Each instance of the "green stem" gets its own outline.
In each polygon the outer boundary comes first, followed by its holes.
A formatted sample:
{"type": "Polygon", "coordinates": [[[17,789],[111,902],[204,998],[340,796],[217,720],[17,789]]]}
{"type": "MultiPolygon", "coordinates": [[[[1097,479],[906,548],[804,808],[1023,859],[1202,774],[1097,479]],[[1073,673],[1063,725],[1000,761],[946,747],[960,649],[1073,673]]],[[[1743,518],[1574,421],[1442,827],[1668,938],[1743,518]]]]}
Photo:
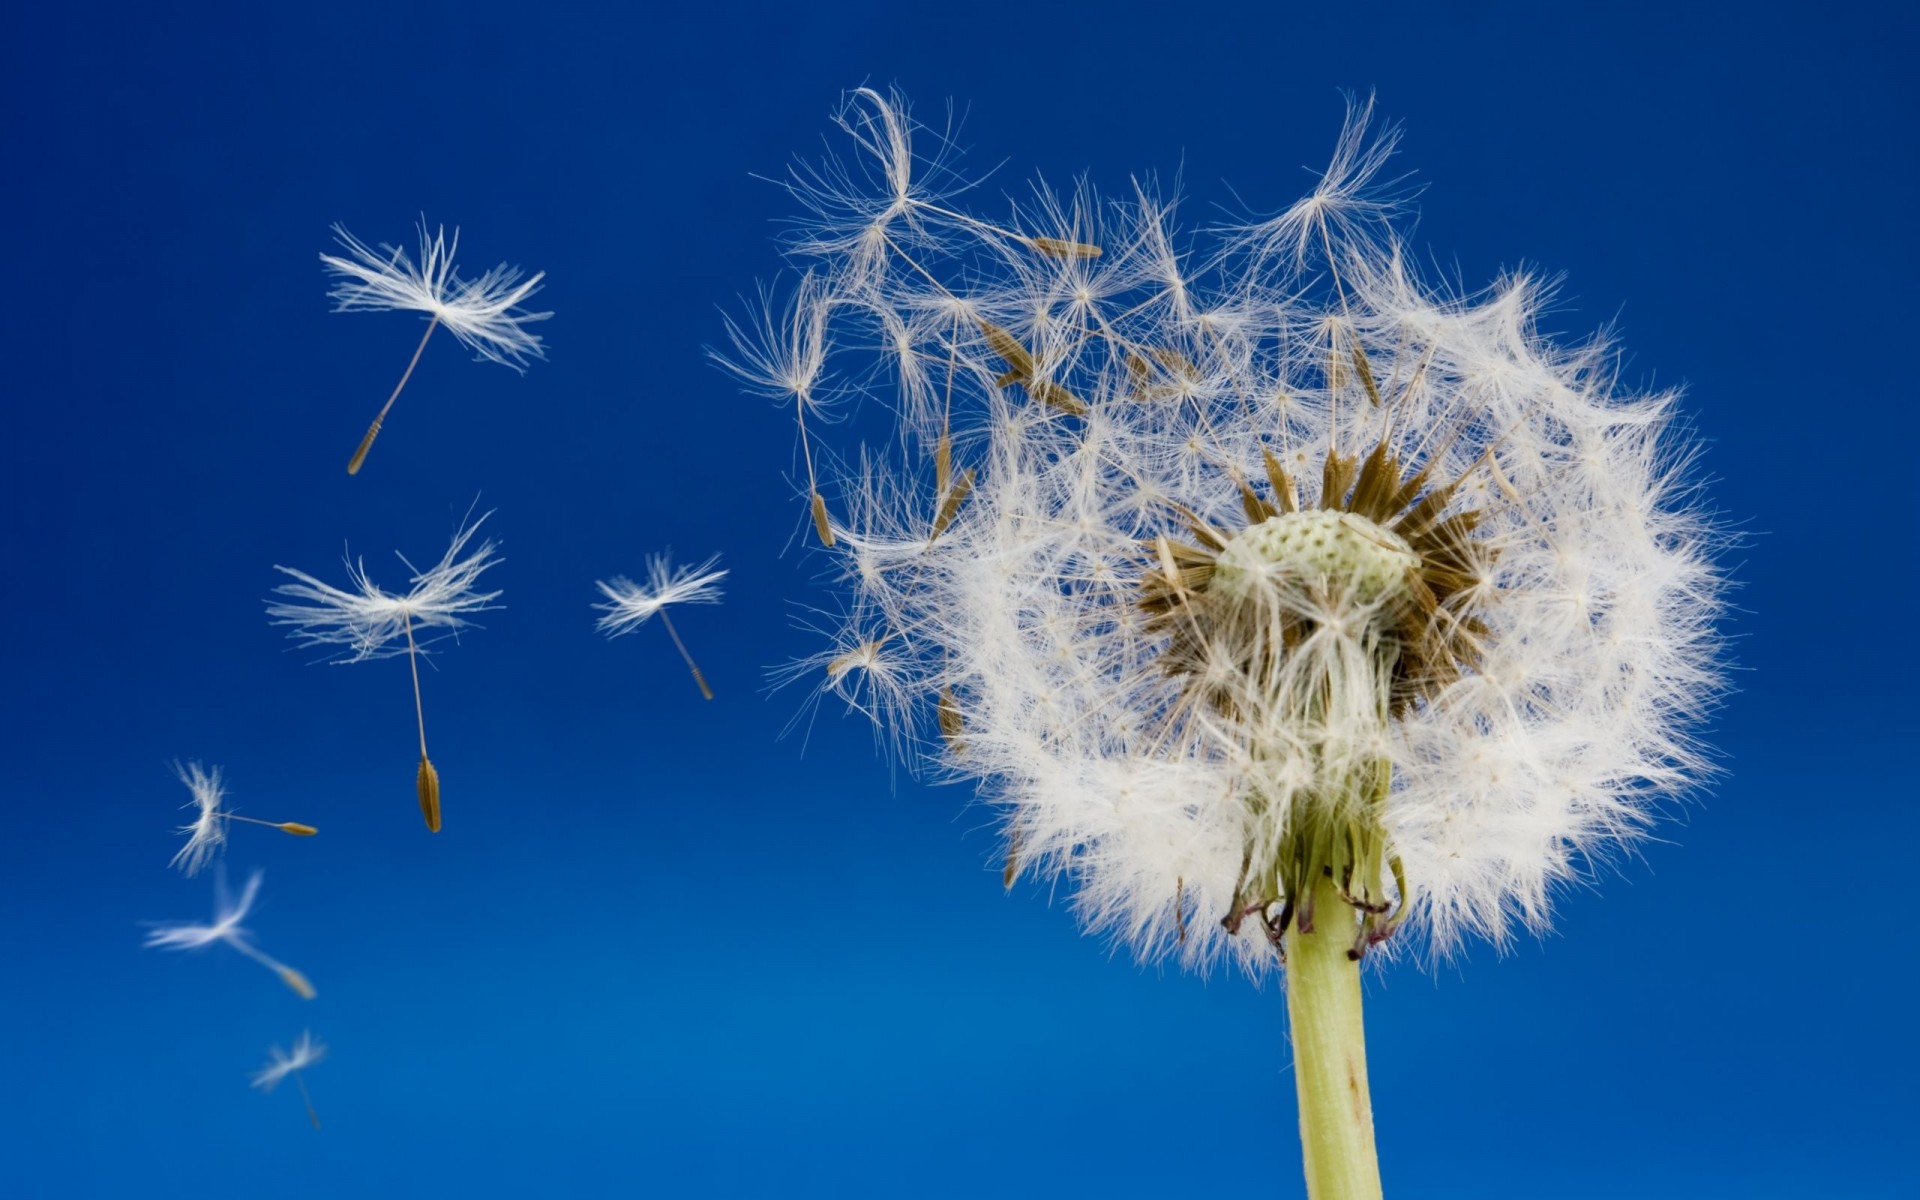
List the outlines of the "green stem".
{"type": "Polygon", "coordinates": [[[1316,880],[1311,912],[1312,932],[1302,935],[1295,921],[1285,934],[1286,981],[1307,1189],[1310,1200],[1378,1200],[1382,1197],[1366,1068],[1359,962],[1348,956],[1359,932],[1358,913],[1340,897],[1330,880],[1316,880]]]}

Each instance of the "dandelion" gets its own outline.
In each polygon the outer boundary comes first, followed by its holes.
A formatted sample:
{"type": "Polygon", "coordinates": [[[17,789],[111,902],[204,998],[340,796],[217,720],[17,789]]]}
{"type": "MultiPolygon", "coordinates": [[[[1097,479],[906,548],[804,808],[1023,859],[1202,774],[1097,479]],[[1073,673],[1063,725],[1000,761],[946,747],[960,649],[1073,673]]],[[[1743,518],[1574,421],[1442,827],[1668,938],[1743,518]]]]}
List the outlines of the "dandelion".
{"type": "Polygon", "coordinates": [[[481,359],[523,371],[528,358],[544,358],[543,340],[523,327],[552,316],[551,312],[528,312],[518,306],[541,287],[544,271],[523,279],[523,270],[502,263],[473,280],[461,278],[453,261],[458,247],[458,228],[449,243],[442,225],[430,237],[423,217],[418,228],[421,261],[416,265],[403,248],[382,244],[376,252],[337,223],[332,227],[336,241],[347,255],[320,254],[326,272],[339,278],[329,293],[336,312],[410,310],[429,314],[429,323],[401,379],[367,431],[349,463],[348,474],[357,474],[389,411],[410,378],[433,331],[442,325],[481,359]]]}
{"type": "Polygon", "coordinates": [[[321,1124],[300,1071],[322,1060],[326,1052],[326,1046],[313,1040],[309,1032],[304,1030],[289,1052],[283,1052],[277,1045],[270,1047],[270,1062],[252,1077],[251,1086],[270,1094],[282,1080],[289,1076],[293,1078],[299,1090],[311,1126],[317,1130],[321,1124]]]}
{"type": "Polygon", "coordinates": [[[696,566],[671,568],[667,554],[648,557],[648,581],[643,585],[622,577],[596,583],[609,602],[594,606],[606,612],[595,625],[611,639],[638,628],[658,613],[673,643],[689,669],[705,700],[714,699],[705,677],[686,648],[666,609],[675,604],[719,604],[722,594],[719,584],[729,572],[714,569],[719,560],[717,554],[696,566]]]}
{"type": "MultiPolygon", "coordinates": [[[[1394,229],[1401,201],[1380,178],[1395,136],[1368,136],[1369,109],[1352,110],[1333,165],[1307,198],[1270,219],[1189,237],[1147,184],[1116,202],[1047,193],[994,223],[953,212],[914,179],[913,126],[898,99],[860,91],[850,132],[871,169],[822,168],[796,175],[810,230],[792,245],[828,325],[819,338],[929,365],[930,387],[898,387],[896,448],[840,480],[850,511],[832,529],[849,615],[820,664],[835,691],[866,663],[885,664],[875,688],[914,697],[911,735],[928,763],[967,781],[1004,818],[1004,878],[1067,876],[1083,923],[1151,959],[1285,971],[1309,1190],[1317,1198],[1379,1195],[1357,974],[1363,957],[1404,947],[1429,960],[1547,926],[1555,891],[1646,832],[1660,799],[1686,792],[1709,768],[1692,731],[1719,695],[1717,535],[1688,483],[1693,449],[1678,426],[1676,394],[1627,390],[1605,340],[1557,346],[1536,328],[1553,289],[1526,273],[1463,296],[1421,282],[1394,229]]],[[[816,401],[829,405],[876,388],[856,370],[816,401]]]]}
{"type": "Polygon", "coordinates": [[[177,828],[177,833],[188,835],[188,841],[175,855],[169,865],[180,869],[188,877],[194,876],[218,853],[226,838],[226,821],[239,821],[271,827],[292,835],[311,836],[319,832],[315,827],[297,822],[272,822],[223,810],[225,791],[221,769],[217,766],[207,769],[197,762],[184,765],[176,762],[173,766],[178,777],[190,790],[192,798],[185,807],[196,807],[197,813],[195,821],[177,828]]]}
{"type": "Polygon", "coordinates": [[[334,662],[359,662],[406,654],[409,659],[420,744],[420,761],[416,777],[417,795],[428,829],[437,833],[441,826],[439,775],[428,757],[417,662],[431,644],[417,639],[415,630],[439,629],[452,637],[471,625],[467,615],[493,608],[500,591],[479,592],[478,577],[498,562],[493,541],[485,540],[469,554],[466,547],[490,513],[458,528],[440,562],[422,571],[401,555],[400,559],[411,573],[409,589],[402,594],[388,594],[371,581],[361,560],[346,560],[349,587],[343,590],[296,569],[276,565],[275,569],[296,580],[273,589],[288,600],[267,602],[272,623],[295,626],[289,636],[308,646],[342,647],[334,662]]]}
{"type": "Polygon", "coordinates": [[[288,987],[305,999],[313,999],[316,993],[311,984],[301,972],[268,956],[252,943],[250,932],[240,923],[246,918],[258,894],[263,873],[254,871],[236,903],[228,894],[223,876],[216,875],[216,914],[210,925],[185,922],[154,923],[144,944],[148,948],[191,950],[218,943],[224,943],[276,973],[288,987]]]}

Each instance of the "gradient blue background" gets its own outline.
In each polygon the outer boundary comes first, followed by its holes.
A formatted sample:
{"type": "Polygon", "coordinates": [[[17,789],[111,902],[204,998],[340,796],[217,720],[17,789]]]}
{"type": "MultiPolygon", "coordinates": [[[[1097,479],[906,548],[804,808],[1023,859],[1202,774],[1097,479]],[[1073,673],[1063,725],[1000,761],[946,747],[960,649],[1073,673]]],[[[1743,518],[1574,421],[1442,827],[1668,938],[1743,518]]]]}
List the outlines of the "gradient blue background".
{"type": "Polygon", "coordinates": [[[764,695],[765,668],[817,647],[790,623],[824,564],[795,550],[789,420],[706,365],[722,305],[779,269],[771,237],[794,205],[763,176],[818,150],[842,87],[898,82],[936,122],[953,98],[990,204],[1031,176],[1182,174],[1192,216],[1293,199],[1329,152],[1344,89],[1376,90],[1422,183],[1420,243],[1472,283],[1524,259],[1570,277],[1555,325],[1573,336],[1618,317],[1636,381],[1688,384],[1715,504],[1752,536],[1736,555],[1739,686],[1713,734],[1732,773],[1640,857],[1565,900],[1555,935],[1432,974],[1401,966],[1369,982],[1371,1060],[1386,1182],[1398,1197],[1885,1196],[1909,1184],[1913,1088],[1911,665],[1914,199],[1912,27],[1871,10],[1753,6],[1721,19],[1617,6],[1482,5],[1458,17],[1428,5],[926,8],[886,4],[570,12],[493,1],[469,4],[39,7],[14,12],[0,41],[7,245],[4,683],[6,829],[0,862],[0,1192],[9,1196],[1294,1195],[1301,1190],[1280,993],[1141,967],[1087,938],[1038,885],[1001,894],[991,839],[962,791],[891,782],[862,724],[822,718],[808,746],[777,738],[801,697],[764,695]],[[392,581],[390,549],[430,559],[476,493],[504,544],[505,604],[423,681],[447,831],[420,829],[405,664],[315,667],[262,618],[274,562],[333,573],[344,540],[392,581]],[[361,477],[340,468],[420,330],[405,316],[329,316],[316,256],[336,219],[370,240],[404,240],[418,212],[460,226],[470,271],[504,259],[549,271],[551,359],[519,377],[435,340],[361,477]],[[315,840],[237,829],[229,869],[266,868],[261,944],[309,973],[321,994],[305,1004],[238,955],[141,951],[141,919],[204,915],[212,887],[171,874],[175,755],[224,764],[243,811],[321,825],[315,840]],[[658,628],[609,644],[591,629],[592,584],[665,547],[727,556],[729,603],[681,620],[720,697],[701,703],[658,628]],[[308,1130],[292,1093],[254,1094],[246,1075],[304,1026],[334,1046],[310,1080],[327,1128],[308,1130]]]}

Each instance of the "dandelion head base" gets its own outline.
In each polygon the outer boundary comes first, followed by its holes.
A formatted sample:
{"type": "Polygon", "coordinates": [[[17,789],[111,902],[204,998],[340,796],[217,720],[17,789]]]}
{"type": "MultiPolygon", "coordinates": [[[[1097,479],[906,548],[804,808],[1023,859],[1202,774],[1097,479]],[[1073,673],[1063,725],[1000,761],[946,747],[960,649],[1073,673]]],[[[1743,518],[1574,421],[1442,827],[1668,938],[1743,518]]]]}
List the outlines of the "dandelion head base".
{"type": "Polygon", "coordinates": [[[1186,679],[1188,696],[1233,724],[1252,762],[1295,781],[1285,786],[1263,783],[1257,768],[1247,787],[1244,866],[1222,926],[1235,933],[1254,915],[1277,948],[1289,926],[1312,933],[1314,897],[1322,880],[1361,915],[1351,955],[1388,937],[1401,920],[1406,880],[1382,821],[1393,775],[1376,742],[1408,708],[1473,667],[1489,630],[1471,610],[1492,565],[1494,550],[1472,536],[1482,519],[1479,511],[1451,511],[1461,480],[1433,485],[1428,468],[1408,472],[1383,440],[1366,457],[1326,454],[1319,508],[1299,509],[1296,484],[1274,458],[1264,463],[1271,499],[1240,482],[1246,526],[1231,532],[1184,511],[1192,543],[1160,537],[1150,545],[1158,563],[1142,577],[1141,603],[1154,630],[1168,637],[1161,663],[1168,674],[1186,679]]]}

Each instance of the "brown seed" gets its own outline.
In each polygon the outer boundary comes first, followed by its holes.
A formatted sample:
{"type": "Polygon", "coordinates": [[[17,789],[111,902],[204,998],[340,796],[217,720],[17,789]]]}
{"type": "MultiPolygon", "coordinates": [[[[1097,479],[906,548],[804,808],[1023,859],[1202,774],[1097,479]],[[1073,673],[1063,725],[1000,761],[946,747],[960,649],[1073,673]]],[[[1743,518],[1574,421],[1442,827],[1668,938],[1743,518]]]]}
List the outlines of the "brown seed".
{"type": "Polygon", "coordinates": [[[1370,363],[1359,343],[1356,341],[1352,343],[1352,357],[1361,382],[1372,403],[1377,407],[1382,405],[1382,399],[1377,389],[1370,363]]]}
{"type": "Polygon", "coordinates": [[[1088,243],[1045,237],[1027,238],[1028,245],[1046,256],[1070,259],[1092,259],[1100,257],[1103,252],[1101,247],[1088,243]]]}
{"type": "Polygon", "coordinates": [[[989,322],[981,321],[980,326],[991,350],[1006,361],[1010,368],[1011,382],[1030,377],[1034,373],[1035,365],[1033,357],[1019,341],[1007,330],[989,322]]]}
{"type": "Polygon", "coordinates": [[[1263,454],[1265,469],[1274,494],[1274,502],[1284,512],[1291,512],[1297,510],[1297,498],[1292,481],[1280,462],[1270,451],[1263,448],[1263,454]]]}
{"type": "Polygon", "coordinates": [[[279,972],[280,976],[287,986],[305,999],[309,1000],[314,999],[317,994],[315,989],[302,973],[290,967],[282,967],[279,972]]]}
{"type": "Polygon", "coordinates": [[[1280,510],[1257,495],[1244,479],[1237,480],[1241,494],[1243,508],[1250,525],[1258,524],[1279,514],[1280,510]]]}
{"type": "Polygon", "coordinates": [[[1188,357],[1175,349],[1163,347],[1154,347],[1149,350],[1154,358],[1171,371],[1190,381],[1197,381],[1200,377],[1200,369],[1188,357]]]}
{"type": "Polygon", "coordinates": [[[964,720],[951,686],[942,689],[937,706],[938,723],[942,734],[954,754],[958,755],[964,753],[964,720]]]}
{"type": "Polygon", "coordinates": [[[438,833],[441,829],[440,784],[437,770],[423,754],[417,775],[417,791],[423,817],[430,832],[438,833]]]}
{"type": "Polygon", "coordinates": [[[1346,509],[1377,523],[1386,523],[1394,513],[1390,506],[1397,488],[1400,464],[1390,453],[1385,441],[1378,443],[1362,465],[1346,509]]]}
{"type": "MultiPolygon", "coordinates": [[[[1125,359],[1126,368],[1134,381],[1136,397],[1145,400],[1160,400],[1180,397],[1186,393],[1182,386],[1150,386],[1154,373],[1146,357],[1130,352],[1125,359]]],[[[1162,347],[1148,347],[1147,352],[1167,373],[1188,384],[1198,382],[1201,376],[1198,366],[1178,350],[1162,347]]]]}
{"type": "Polygon", "coordinates": [[[349,462],[347,471],[351,476],[358,473],[370,449],[382,426],[382,419],[377,417],[366,432],[349,462]]]}
{"type": "Polygon", "coordinates": [[[950,524],[958,510],[969,494],[973,485],[974,471],[969,468],[963,471],[951,490],[947,494],[936,515],[929,538],[930,542],[941,534],[950,524]]]}
{"type": "Polygon", "coordinates": [[[1075,416],[1085,416],[1089,411],[1088,406],[1065,388],[1047,381],[1028,381],[1026,385],[1030,395],[1048,405],[1075,416]]]}
{"type": "Polygon", "coordinates": [[[823,498],[817,491],[811,494],[811,512],[817,535],[823,546],[831,548],[835,545],[835,539],[829,521],[827,509],[823,498]]]}
{"type": "Polygon", "coordinates": [[[291,822],[285,822],[275,826],[286,833],[301,836],[312,836],[317,834],[317,828],[306,824],[291,822]]]}
{"type": "Polygon", "coordinates": [[[1330,452],[1325,463],[1323,474],[1323,486],[1320,507],[1324,509],[1336,509],[1342,507],[1345,498],[1354,480],[1357,468],[1357,456],[1344,456],[1330,452]]]}
{"type": "Polygon", "coordinates": [[[936,495],[942,495],[946,493],[951,475],[951,455],[952,445],[950,431],[944,428],[935,446],[934,457],[936,476],[936,495]]]}

